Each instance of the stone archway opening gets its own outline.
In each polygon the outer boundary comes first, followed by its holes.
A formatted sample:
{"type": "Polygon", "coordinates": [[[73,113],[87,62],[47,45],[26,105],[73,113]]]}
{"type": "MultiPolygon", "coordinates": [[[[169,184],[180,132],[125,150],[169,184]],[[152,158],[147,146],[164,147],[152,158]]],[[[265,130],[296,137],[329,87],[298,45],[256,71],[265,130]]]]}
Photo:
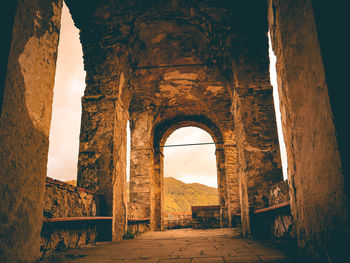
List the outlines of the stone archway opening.
{"type": "Polygon", "coordinates": [[[79,149],[79,138],[81,118],[81,98],[83,95],[85,87],[85,78],[86,74],[83,64],[83,55],[82,46],[79,37],[79,29],[75,26],[69,10],[63,1],[62,11],[60,35],[58,47],[58,53],[55,80],[49,143],[49,148],[47,170],[47,177],[64,181],[69,181],[69,183],[76,185],[77,177],[77,168],[79,149]]]}
{"type": "Polygon", "coordinates": [[[155,124],[152,134],[153,142],[153,167],[150,185],[150,204],[149,209],[152,229],[164,229],[164,189],[164,148],[167,138],[175,131],[180,128],[193,126],[201,129],[207,132],[212,138],[215,144],[217,176],[219,207],[218,206],[220,217],[219,222],[220,226],[226,227],[231,225],[231,215],[233,210],[239,209],[239,203],[235,200],[238,200],[239,192],[234,185],[238,185],[235,179],[235,172],[231,169],[229,164],[236,160],[230,160],[225,157],[230,147],[229,140],[229,133],[226,133],[224,138],[220,127],[216,122],[206,115],[179,115],[172,118],[162,120],[155,124]]]}
{"type": "Polygon", "coordinates": [[[215,151],[216,149],[215,144],[210,134],[199,128],[191,126],[177,129],[168,137],[163,148],[164,160],[163,188],[164,202],[164,211],[163,215],[164,227],[166,229],[191,227],[192,209],[195,206],[199,208],[206,209],[212,208],[214,212],[218,207],[219,203],[218,190],[217,188],[218,184],[217,161],[215,151]]]}

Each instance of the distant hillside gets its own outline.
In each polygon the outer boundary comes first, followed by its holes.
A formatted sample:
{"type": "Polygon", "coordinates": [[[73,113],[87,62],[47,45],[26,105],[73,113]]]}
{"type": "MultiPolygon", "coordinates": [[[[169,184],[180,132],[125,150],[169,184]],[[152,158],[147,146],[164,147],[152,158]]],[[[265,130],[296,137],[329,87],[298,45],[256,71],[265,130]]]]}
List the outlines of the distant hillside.
{"type": "Polygon", "coordinates": [[[216,188],[210,187],[197,183],[187,184],[179,180],[169,177],[167,178],[164,178],[164,212],[182,212],[191,211],[191,206],[208,205],[218,205],[218,196],[216,188]]]}
{"type": "MultiPolygon", "coordinates": [[[[165,177],[164,180],[164,212],[184,212],[191,211],[191,206],[210,205],[218,205],[218,198],[217,189],[213,187],[209,187],[198,183],[187,184],[181,181],[171,177],[165,177]]],[[[76,180],[66,181],[66,182],[71,184],[76,185],[76,180]]],[[[129,193],[129,183],[127,186],[127,193],[129,193]]]]}
{"type": "Polygon", "coordinates": [[[72,185],[75,186],[77,185],[77,181],[75,180],[68,180],[64,182],[70,184],[72,185]]]}

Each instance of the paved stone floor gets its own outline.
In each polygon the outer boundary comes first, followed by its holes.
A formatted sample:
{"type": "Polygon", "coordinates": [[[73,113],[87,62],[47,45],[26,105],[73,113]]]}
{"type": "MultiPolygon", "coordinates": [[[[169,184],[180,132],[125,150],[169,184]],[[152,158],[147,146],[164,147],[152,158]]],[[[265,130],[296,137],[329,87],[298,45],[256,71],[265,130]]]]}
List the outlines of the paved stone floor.
{"type": "Polygon", "coordinates": [[[124,240],[120,242],[109,242],[86,248],[67,250],[52,257],[47,259],[46,262],[106,263],[119,262],[168,263],[201,263],[258,262],[280,262],[286,263],[293,262],[283,252],[270,246],[265,245],[261,242],[248,239],[241,238],[238,229],[216,229],[204,230],[181,229],[159,232],[148,232],[132,240],[124,240]]]}

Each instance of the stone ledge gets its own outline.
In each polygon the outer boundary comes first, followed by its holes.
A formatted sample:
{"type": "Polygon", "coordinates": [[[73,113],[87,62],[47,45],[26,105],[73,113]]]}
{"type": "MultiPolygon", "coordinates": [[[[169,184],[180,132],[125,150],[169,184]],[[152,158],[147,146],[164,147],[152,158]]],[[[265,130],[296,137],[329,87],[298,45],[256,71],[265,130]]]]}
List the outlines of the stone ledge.
{"type": "Polygon", "coordinates": [[[46,187],[55,186],[58,188],[69,191],[74,192],[83,192],[97,196],[96,193],[93,192],[89,190],[79,187],[75,186],[59,180],[48,177],[46,177],[46,187]]]}

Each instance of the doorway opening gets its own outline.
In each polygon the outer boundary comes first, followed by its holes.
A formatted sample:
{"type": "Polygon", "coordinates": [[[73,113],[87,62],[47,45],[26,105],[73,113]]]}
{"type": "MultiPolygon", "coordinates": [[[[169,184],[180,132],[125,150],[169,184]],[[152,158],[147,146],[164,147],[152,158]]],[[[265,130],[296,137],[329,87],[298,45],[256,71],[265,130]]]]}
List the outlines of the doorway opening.
{"type": "Polygon", "coordinates": [[[219,206],[217,185],[218,185],[215,150],[216,148],[213,140],[210,134],[200,128],[192,127],[176,129],[168,138],[164,146],[164,184],[163,188],[164,194],[164,227],[167,229],[192,227],[192,208],[200,206],[219,206]]]}

